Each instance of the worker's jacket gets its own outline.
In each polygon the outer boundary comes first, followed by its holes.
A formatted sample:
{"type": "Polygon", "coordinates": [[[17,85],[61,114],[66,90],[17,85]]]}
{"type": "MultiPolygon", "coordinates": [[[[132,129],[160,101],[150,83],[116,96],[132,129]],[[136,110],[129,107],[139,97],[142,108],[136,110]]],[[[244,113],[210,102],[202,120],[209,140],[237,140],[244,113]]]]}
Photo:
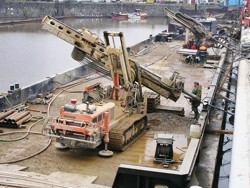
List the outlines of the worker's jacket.
{"type": "Polygon", "coordinates": [[[196,95],[197,97],[201,98],[202,90],[202,86],[198,85],[200,86],[197,86],[197,87],[193,89],[192,94],[196,95]]]}
{"type": "Polygon", "coordinates": [[[207,50],[205,46],[201,46],[199,49],[199,55],[205,57],[207,52],[207,50]]]}
{"type": "Polygon", "coordinates": [[[197,46],[193,45],[192,44],[191,49],[195,50],[197,48],[195,47],[197,46]]]}
{"type": "MultiPolygon", "coordinates": [[[[198,85],[200,86],[198,86],[192,90],[192,94],[196,95],[197,97],[201,98],[202,90],[202,86],[198,85]]],[[[191,100],[192,106],[199,106],[200,105],[200,101],[195,100],[191,100]]]]}

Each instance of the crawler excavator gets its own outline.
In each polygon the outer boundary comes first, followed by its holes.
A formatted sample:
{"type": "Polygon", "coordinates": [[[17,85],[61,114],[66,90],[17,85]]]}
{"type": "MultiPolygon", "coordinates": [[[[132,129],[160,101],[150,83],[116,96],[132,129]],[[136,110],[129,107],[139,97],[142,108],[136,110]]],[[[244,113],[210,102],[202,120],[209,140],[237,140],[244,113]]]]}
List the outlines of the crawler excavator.
{"type": "Polygon", "coordinates": [[[66,146],[72,147],[95,148],[105,142],[105,151],[98,154],[106,156],[112,155],[107,148],[114,150],[123,151],[143,134],[147,127],[147,118],[146,114],[147,106],[147,97],[142,91],[142,85],[158,93],[164,97],[176,101],[180,96],[184,87],[184,83],[178,72],[174,72],[170,78],[164,78],[142,67],[129,57],[125,43],[123,32],[104,32],[104,42],[102,42],[98,36],[87,29],[76,30],[70,27],[50,16],[46,16],[41,23],[44,30],[46,30],[74,46],[71,57],[77,61],[87,61],[89,66],[95,69],[109,74],[113,80],[114,86],[112,92],[107,93],[103,93],[103,88],[94,86],[84,91],[83,103],[77,104],[73,100],[71,106],[67,104],[61,107],[59,117],[55,118],[47,123],[47,136],[55,137],[57,142],[66,146]],[[93,92],[101,92],[108,102],[102,102],[97,105],[87,99],[93,99],[93,92]],[[120,47],[116,47],[113,41],[120,41],[120,47]],[[121,97],[121,90],[126,94],[120,102],[121,97]],[[124,108],[121,110],[117,109],[116,106],[124,108]],[[115,117],[120,113],[119,117],[115,117]]]}

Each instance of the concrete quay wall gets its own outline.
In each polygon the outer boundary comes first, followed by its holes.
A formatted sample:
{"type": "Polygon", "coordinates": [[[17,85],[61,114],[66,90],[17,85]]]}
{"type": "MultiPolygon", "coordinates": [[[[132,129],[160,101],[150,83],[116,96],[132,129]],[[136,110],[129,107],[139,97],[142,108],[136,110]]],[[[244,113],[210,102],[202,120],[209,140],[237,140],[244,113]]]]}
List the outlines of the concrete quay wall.
{"type": "MultiPolygon", "coordinates": [[[[199,11],[194,11],[195,7],[194,5],[170,4],[157,4],[135,3],[104,3],[74,2],[17,2],[13,1],[9,2],[0,1],[0,17],[12,19],[17,18],[41,18],[45,16],[45,15],[70,17],[74,16],[79,17],[110,17],[113,12],[127,12],[131,13],[136,9],[140,9],[148,14],[148,16],[154,17],[161,16],[165,16],[164,8],[167,7],[174,11],[174,12],[179,11],[186,13],[187,10],[191,14],[198,13],[202,8],[201,6],[199,11]]],[[[227,11],[227,7],[218,7],[214,9],[216,12],[227,11]]],[[[207,6],[207,11],[209,8],[207,6]]]]}
{"type": "Polygon", "coordinates": [[[75,2],[70,3],[64,2],[57,3],[53,2],[0,2],[0,17],[13,18],[17,18],[15,17],[21,18],[44,17],[45,15],[60,16],[73,16],[96,17],[106,17],[111,16],[111,12],[132,12],[136,9],[140,9],[145,12],[150,16],[165,16],[164,7],[169,7],[174,10],[178,11],[180,7],[179,5],[152,4],[136,3],[97,3],[75,2]]]}

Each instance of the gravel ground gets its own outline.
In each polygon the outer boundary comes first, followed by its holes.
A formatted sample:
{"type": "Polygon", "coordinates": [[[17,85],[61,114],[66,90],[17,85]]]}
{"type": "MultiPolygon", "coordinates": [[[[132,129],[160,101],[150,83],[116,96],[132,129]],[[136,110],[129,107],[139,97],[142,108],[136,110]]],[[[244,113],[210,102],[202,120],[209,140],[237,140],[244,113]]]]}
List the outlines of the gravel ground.
{"type": "Polygon", "coordinates": [[[188,127],[192,124],[193,120],[192,118],[184,117],[169,113],[152,113],[148,114],[148,120],[150,128],[150,130],[155,131],[167,131],[171,134],[186,134],[188,133],[186,128],[184,127],[188,127]]]}

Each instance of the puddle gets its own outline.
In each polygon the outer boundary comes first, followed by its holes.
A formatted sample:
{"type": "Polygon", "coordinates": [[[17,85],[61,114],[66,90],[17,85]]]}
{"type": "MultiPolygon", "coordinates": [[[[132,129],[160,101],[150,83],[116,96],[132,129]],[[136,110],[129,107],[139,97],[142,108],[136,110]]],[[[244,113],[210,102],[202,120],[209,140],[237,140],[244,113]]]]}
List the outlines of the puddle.
{"type": "MultiPolygon", "coordinates": [[[[164,168],[164,166],[160,164],[156,164],[154,161],[155,153],[157,144],[155,139],[154,138],[154,134],[157,132],[149,132],[149,133],[145,135],[133,145],[134,147],[128,152],[130,153],[128,158],[126,158],[128,163],[133,164],[144,166],[160,168],[164,168]]],[[[182,134],[172,134],[174,140],[173,147],[174,154],[173,158],[175,162],[172,164],[167,168],[166,169],[178,170],[179,169],[188,146],[188,138],[186,135],[182,134]]]]}

